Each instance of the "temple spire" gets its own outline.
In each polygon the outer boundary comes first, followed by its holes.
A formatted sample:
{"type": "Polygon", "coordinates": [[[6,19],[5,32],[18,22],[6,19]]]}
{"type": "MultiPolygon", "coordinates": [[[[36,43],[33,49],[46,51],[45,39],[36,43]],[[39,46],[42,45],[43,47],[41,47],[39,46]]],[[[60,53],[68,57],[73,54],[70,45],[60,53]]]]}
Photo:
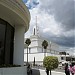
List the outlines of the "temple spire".
{"type": "Polygon", "coordinates": [[[36,17],[36,35],[39,35],[39,30],[37,24],[37,15],[36,17]]]}
{"type": "Polygon", "coordinates": [[[37,15],[36,17],[36,36],[37,34],[37,15]]]}
{"type": "Polygon", "coordinates": [[[39,29],[37,25],[37,15],[35,21],[36,19],[36,21],[34,29],[34,35],[39,35],[39,29]]]}

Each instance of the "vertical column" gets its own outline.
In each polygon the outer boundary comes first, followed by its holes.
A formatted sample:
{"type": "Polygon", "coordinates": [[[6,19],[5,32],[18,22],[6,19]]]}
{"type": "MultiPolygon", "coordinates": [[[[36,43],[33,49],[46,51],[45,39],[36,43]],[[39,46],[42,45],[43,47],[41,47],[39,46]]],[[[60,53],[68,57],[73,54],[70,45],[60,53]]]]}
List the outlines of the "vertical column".
{"type": "Polygon", "coordinates": [[[14,61],[13,59],[14,62],[12,63],[23,66],[24,64],[24,37],[25,27],[23,26],[16,25],[15,28],[15,33],[14,46],[14,61]]]}

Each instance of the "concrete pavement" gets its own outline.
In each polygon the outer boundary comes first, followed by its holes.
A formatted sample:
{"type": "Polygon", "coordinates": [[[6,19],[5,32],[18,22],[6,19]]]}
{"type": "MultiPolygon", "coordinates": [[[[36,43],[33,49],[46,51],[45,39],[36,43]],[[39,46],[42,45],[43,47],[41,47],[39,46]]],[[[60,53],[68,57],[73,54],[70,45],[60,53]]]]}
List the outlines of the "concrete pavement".
{"type": "MultiPolygon", "coordinates": [[[[52,75],[65,75],[65,73],[61,72],[52,71],[52,75]]],[[[45,70],[41,70],[40,68],[40,75],[46,75],[46,74],[45,70]]]]}
{"type": "MultiPolygon", "coordinates": [[[[47,75],[45,71],[46,70],[38,69],[33,69],[33,75],[47,75]]],[[[63,72],[52,71],[52,75],[65,75],[65,73],[63,72]]]]}

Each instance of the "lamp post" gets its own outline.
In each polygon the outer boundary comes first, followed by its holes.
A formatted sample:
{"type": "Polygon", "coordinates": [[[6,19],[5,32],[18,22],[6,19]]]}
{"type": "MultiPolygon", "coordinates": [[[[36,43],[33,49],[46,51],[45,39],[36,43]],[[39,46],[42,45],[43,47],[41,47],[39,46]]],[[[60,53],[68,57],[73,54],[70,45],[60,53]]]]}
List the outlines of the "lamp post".
{"type": "Polygon", "coordinates": [[[51,40],[50,42],[50,54],[51,52],[51,40]]]}

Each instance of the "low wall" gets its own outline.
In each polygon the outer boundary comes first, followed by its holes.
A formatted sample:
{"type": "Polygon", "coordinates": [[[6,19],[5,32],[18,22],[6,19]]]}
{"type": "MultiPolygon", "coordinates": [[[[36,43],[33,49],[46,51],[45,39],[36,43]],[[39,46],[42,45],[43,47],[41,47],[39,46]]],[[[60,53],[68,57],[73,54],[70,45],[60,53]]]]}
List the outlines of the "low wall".
{"type": "Polygon", "coordinates": [[[27,75],[27,70],[26,66],[22,67],[16,67],[4,68],[0,68],[0,75],[27,75]]]}
{"type": "Polygon", "coordinates": [[[32,69],[32,75],[41,75],[40,72],[40,70],[36,69],[32,69]]]}

